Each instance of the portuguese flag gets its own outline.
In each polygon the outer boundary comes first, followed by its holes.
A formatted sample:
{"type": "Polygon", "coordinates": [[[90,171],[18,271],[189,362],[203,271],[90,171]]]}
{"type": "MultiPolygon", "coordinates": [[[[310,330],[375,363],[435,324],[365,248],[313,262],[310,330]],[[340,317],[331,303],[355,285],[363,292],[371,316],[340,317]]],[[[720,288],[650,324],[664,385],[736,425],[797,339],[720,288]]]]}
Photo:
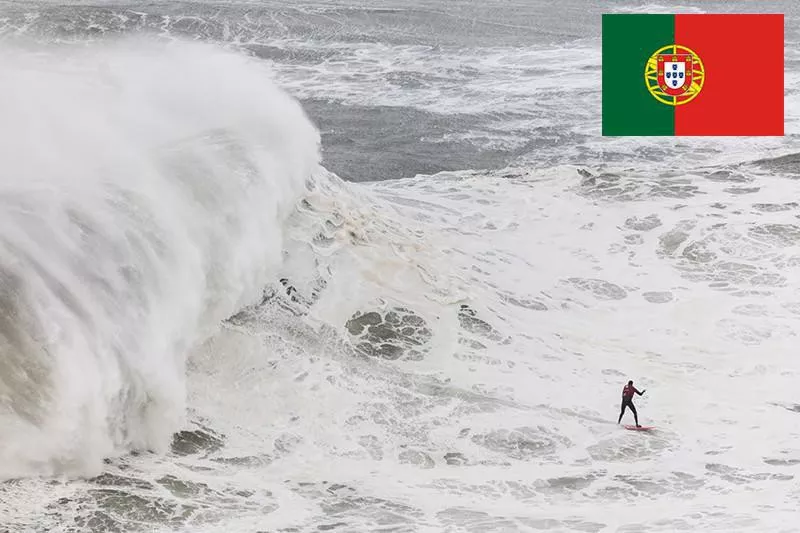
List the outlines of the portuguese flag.
{"type": "Polygon", "coordinates": [[[784,132],[784,21],[782,14],[688,14],[684,15],[604,14],[602,18],[602,134],[608,136],[781,136],[784,132]]]}

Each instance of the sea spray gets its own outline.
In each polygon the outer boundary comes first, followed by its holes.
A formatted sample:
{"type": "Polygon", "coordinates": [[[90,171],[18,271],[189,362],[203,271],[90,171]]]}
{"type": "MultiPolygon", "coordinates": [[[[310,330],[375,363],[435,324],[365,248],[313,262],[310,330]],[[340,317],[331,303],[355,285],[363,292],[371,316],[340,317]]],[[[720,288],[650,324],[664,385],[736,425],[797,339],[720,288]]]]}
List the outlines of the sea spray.
{"type": "Polygon", "coordinates": [[[183,42],[159,43],[139,38],[75,47],[4,48],[0,55],[0,424],[0,478],[33,474],[89,474],[97,472],[104,457],[133,450],[165,451],[184,414],[184,358],[187,350],[214,332],[219,322],[256,297],[281,261],[281,224],[295,204],[319,161],[319,136],[298,103],[279,89],[262,63],[209,45],[183,42]]]}

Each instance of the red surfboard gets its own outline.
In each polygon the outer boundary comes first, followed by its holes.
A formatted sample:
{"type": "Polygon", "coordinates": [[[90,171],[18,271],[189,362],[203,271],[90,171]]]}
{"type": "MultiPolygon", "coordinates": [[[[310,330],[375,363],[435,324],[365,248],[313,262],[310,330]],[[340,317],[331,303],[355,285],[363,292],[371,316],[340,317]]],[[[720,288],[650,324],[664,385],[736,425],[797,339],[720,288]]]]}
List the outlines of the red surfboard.
{"type": "Polygon", "coordinates": [[[648,431],[656,428],[653,426],[642,426],[638,427],[634,425],[624,425],[625,429],[637,431],[648,431]]]}

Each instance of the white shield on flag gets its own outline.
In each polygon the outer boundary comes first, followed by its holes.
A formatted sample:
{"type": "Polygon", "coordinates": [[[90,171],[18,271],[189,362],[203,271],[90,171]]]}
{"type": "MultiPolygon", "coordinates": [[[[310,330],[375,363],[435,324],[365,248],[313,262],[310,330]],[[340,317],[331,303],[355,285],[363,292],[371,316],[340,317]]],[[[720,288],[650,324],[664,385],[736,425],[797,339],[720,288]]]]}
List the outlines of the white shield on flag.
{"type": "Polygon", "coordinates": [[[693,75],[693,57],[689,54],[659,54],[657,57],[657,77],[658,85],[665,94],[672,96],[681,96],[691,87],[693,75]]]}
{"type": "Polygon", "coordinates": [[[686,80],[686,74],[685,63],[682,61],[678,62],[666,61],[664,63],[664,79],[670,89],[677,89],[683,86],[686,80]]]}

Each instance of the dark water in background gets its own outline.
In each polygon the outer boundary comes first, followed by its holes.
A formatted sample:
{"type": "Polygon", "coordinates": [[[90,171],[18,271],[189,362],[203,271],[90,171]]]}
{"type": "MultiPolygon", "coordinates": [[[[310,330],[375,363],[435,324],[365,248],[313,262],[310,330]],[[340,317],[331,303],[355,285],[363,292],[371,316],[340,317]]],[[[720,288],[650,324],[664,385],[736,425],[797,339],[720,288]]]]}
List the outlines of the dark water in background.
{"type": "MultiPolygon", "coordinates": [[[[231,44],[245,49],[273,65],[282,84],[303,101],[305,109],[322,132],[324,165],[344,178],[357,181],[391,179],[448,170],[500,168],[521,159],[540,167],[559,163],[580,164],[624,160],[630,156],[630,145],[600,138],[600,17],[603,12],[697,12],[700,5],[705,12],[782,12],[786,14],[787,71],[797,62],[796,47],[800,8],[796,2],[704,2],[690,6],[688,2],[588,2],[573,0],[559,2],[556,10],[552,1],[460,1],[440,2],[318,2],[288,6],[278,2],[182,2],[134,4],[122,2],[92,3],[0,2],[0,39],[28,36],[36,40],[77,42],[123,34],[145,33],[231,44]]],[[[645,149],[638,156],[643,160],[663,158],[659,149],[645,149]]]]}

